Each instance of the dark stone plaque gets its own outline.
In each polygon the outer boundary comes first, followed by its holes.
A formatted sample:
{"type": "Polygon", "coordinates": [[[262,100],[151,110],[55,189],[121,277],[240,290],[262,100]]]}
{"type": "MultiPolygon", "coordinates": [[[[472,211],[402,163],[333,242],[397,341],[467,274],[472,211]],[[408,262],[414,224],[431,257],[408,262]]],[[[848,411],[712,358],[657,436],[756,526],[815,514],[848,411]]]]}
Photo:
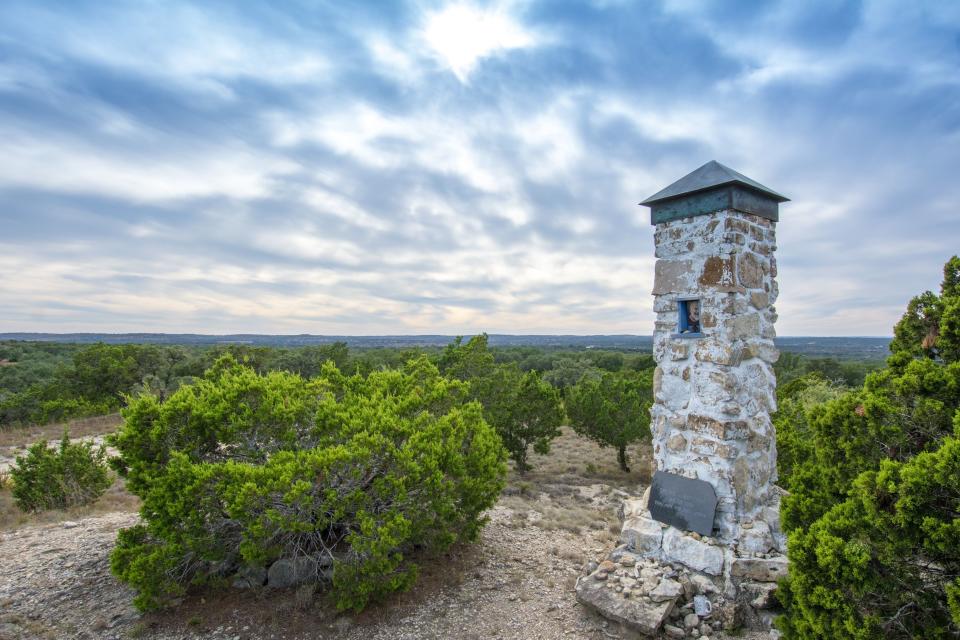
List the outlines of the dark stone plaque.
{"type": "Polygon", "coordinates": [[[656,471],[652,481],[649,502],[649,509],[653,518],[660,522],[673,526],[679,529],[693,531],[708,536],[712,534],[714,518],[717,502],[716,492],[711,484],[702,480],[692,479],[664,471],[656,471]]]}

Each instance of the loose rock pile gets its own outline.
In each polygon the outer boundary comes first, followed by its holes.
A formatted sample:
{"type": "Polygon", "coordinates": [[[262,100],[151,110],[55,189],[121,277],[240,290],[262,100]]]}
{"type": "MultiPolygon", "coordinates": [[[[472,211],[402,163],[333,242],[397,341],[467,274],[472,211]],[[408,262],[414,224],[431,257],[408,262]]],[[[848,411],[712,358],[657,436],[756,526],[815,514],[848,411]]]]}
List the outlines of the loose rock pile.
{"type": "MultiPolygon", "coordinates": [[[[712,538],[666,526],[650,518],[645,498],[637,500],[626,500],[621,513],[624,519],[620,537],[621,545],[612,551],[603,562],[587,562],[576,588],[578,600],[604,617],[640,634],[655,635],[662,631],[668,638],[709,638],[724,629],[738,628],[769,629],[776,612],[776,581],[787,574],[787,560],[769,534],[765,537],[771,541],[768,546],[747,544],[732,548],[712,538]]],[[[754,530],[749,522],[746,531],[754,530]]]]}

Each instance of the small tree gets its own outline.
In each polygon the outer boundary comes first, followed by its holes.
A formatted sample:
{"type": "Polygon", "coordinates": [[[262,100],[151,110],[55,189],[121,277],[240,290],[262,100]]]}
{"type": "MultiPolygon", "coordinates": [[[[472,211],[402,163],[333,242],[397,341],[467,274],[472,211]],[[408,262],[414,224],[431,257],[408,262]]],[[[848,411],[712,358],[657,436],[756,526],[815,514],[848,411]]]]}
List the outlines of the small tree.
{"type": "Polygon", "coordinates": [[[480,395],[486,398],[485,417],[500,436],[518,472],[522,474],[531,468],[528,462],[528,452],[531,445],[536,453],[545,454],[549,452],[551,441],[558,436],[565,417],[561,398],[558,390],[543,380],[538,372],[532,371],[521,374],[514,366],[499,366],[490,377],[476,381],[480,395]]]}
{"type": "Polygon", "coordinates": [[[494,356],[489,350],[487,334],[480,334],[472,337],[465,345],[462,337],[458,336],[454,341],[445,348],[438,360],[438,368],[446,377],[467,381],[484,378],[491,376],[496,368],[494,356]]]}
{"type": "Polygon", "coordinates": [[[586,376],[568,392],[566,407],[572,426],[576,432],[593,440],[602,447],[611,446],[617,449],[619,467],[625,472],[629,472],[626,448],[632,442],[650,437],[650,417],[649,410],[652,403],[652,377],[649,371],[638,374],[606,373],[598,377],[586,376]]]}
{"type": "Polygon", "coordinates": [[[10,473],[14,484],[13,495],[18,507],[24,511],[31,512],[89,504],[98,499],[111,484],[110,474],[105,462],[106,452],[102,446],[95,450],[90,442],[72,444],[65,432],[58,448],[49,448],[46,440],[41,440],[30,447],[25,457],[18,457],[10,473]]]}
{"type": "Polygon", "coordinates": [[[939,296],[929,291],[925,292],[911,300],[904,315],[894,328],[894,339],[889,347],[895,355],[914,357],[920,356],[943,360],[948,362],[960,360],[960,257],[954,255],[945,265],[943,271],[944,275],[939,296]]]}
{"type": "Polygon", "coordinates": [[[470,396],[481,403],[485,419],[499,434],[518,472],[523,473],[530,469],[528,462],[528,452],[531,445],[537,453],[545,454],[549,452],[551,440],[558,436],[565,417],[562,400],[556,388],[544,381],[539,373],[534,370],[523,374],[514,363],[497,365],[488,348],[487,334],[472,337],[465,345],[460,338],[446,348],[439,360],[440,369],[446,376],[470,382],[470,396]]]}
{"type": "Polygon", "coordinates": [[[574,385],[587,375],[599,375],[598,370],[592,367],[589,361],[564,357],[557,360],[553,369],[544,373],[544,379],[560,390],[565,391],[574,385]]]}

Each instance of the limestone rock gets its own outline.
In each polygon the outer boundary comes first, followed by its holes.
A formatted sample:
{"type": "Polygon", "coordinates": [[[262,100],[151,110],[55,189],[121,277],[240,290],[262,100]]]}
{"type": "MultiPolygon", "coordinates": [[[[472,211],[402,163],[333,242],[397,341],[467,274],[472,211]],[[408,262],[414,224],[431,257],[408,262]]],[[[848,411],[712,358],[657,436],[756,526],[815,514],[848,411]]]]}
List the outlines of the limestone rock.
{"type": "Polygon", "coordinates": [[[763,264],[760,258],[751,253],[746,253],[741,255],[738,262],[739,272],[739,280],[741,285],[746,288],[761,288],[764,278],[763,264]]]}
{"type": "Polygon", "coordinates": [[[663,536],[663,549],[666,556],[691,568],[712,575],[720,575],[723,567],[723,551],[719,548],[705,542],[696,540],[686,535],[671,526],[663,536]]]}
{"type": "Polygon", "coordinates": [[[640,505],[642,510],[647,510],[649,507],[649,500],[651,492],[651,487],[647,486],[642,495],[640,505]]]}
{"type": "Polygon", "coordinates": [[[687,445],[687,441],[682,434],[674,434],[668,439],[667,444],[668,449],[675,452],[680,452],[685,450],[687,445]]]}
{"type": "Polygon", "coordinates": [[[746,357],[755,357],[771,364],[775,363],[779,358],[779,350],[773,345],[771,341],[763,341],[761,342],[753,342],[748,345],[746,351],[746,357]]]}
{"type": "Polygon", "coordinates": [[[675,361],[686,359],[689,354],[689,348],[687,342],[675,342],[670,345],[670,352],[669,350],[670,358],[675,361]]]}
{"type": "MultiPolygon", "coordinates": [[[[763,509],[762,516],[769,525],[775,549],[779,554],[786,554],[786,536],[782,530],[779,510],[780,498],[778,494],[771,505],[763,509]]],[[[783,491],[777,487],[774,487],[775,492],[783,491]]]]}
{"type": "Polygon", "coordinates": [[[621,544],[609,553],[607,559],[615,564],[618,563],[626,565],[624,559],[628,556],[633,562],[639,557],[630,550],[627,544],[621,544]]]}
{"type": "Polygon", "coordinates": [[[731,568],[731,577],[738,578],[759,582],[775,582],[787,575],[788,571],[788,562],[785,556],[778,556],[771,558],[735,558],[731,568]]]}
{"type": "Polygon", "coordinates": [[[696,574],[691,577],[691,581],[697,591],[702,594],[710,594],[719,592],[713,581],[706,577],[696,574]]]}
{"type": "Polygon", "coordinates": [[[612,590],[604,587],[602,583],[591,580],[582,579],[577,582],[576,590],[577,600],[585,606],[595,611],[604,617],[634,631],[651,636],[655,636],[674,605],[675,598],[653,603],[644,598],[626,598],[612,590]]]}
{"type": "Polygon", "coordinates": [[[628,545],[628,548],[640,554],[650,553],[660,549],[663,533],[663,528],[662,524],[650,518],[640,516],[632,518],[624,522],[621,532],[620,540],[628,545]]]}
{"type": "Polygon", "coordinates": [[[697,349],[695,356],[698,361],[730,366],[738,366],[743,358],[743,350],[740,348],[728,343],[721,343],[713,342],[701,344],[697,349]]]}
{"type": "Polygon", "coordinates": [[[757,521],[749,528],[743,527],[739,543],[739,548],[741,552],[747,552],[757,554],[764,554],[770,551],[774,544],[769,525],[763,521],[757,521]]]}
{"type": "Polygon", "coordinates": [[[688,416],[687,423],[689,429],[699,434],[713,437],[719,439],[725,439],[742,438],[749,430],[747,423],[743,421],[718,420],[707,416],[692,414],[688,416]]]}
{"type": "Polygon", "coordinates": [[[740,584],[740,596],[742,600],[748,601],[753,608],[758,609],[768,609],[776,605],[775,595],[777,588],[777,584],[768,582],[756,583],[749,582],[740,584]]]}
{"type": "Polygon", "coordinates": [[[690,283],[693,264],[692,260],[671,260],[659,259],[655,264],[654,286],[653,294],[657,295],[669,293],[681,293],[691,288],[690,283]]]}
{"type": "Polygon", "coordinates": [[[755,291],[750,294],[750,302],[753,307],[759,310],[764,308],[770,304],[770,297],[768,293],[755,291]]]}
{"type": "Polygon", "coordinates": [[[702,271],[698,281],[699,287],[710,287],[722,291],[729,291],[736,290],[736,284],[734,280],[734,261],[733,257],[711,256],[704,261],[702,271]]]}
{"type": "Polygon", "coordinates": [[[261,567],[242,567],[237,573],[232,584],[234,588],[238,588],[243,589],[261,587],[267,582],[268,574],[267,570],[261,567]]]}
{"type": "Polygon", "coordinates": [[[670,578],[663,578],[660,582],[649,594],[650,598],[655,602],[674,601],[683,593],[683,587],[679,582],[670,578]]]}
{"type": "Polygon", "coordinates": [[[684,630],[678,627],[671,625],[664,625],[664,632],[667,637],[671,638],[680,639],[684,638],[686,634],[684,630]]]}
{"type": "Polygon", "coordinates": [[[695,613],[689,613],[684,616],[683,623],[685,629],[691,630],[699,626],[700,622],[699,616],[695,613]]]}
{"type": "Polygon", "coordinates": [[[730,340],[747,339],[757,336],[760,332],[760,316],[756,313],[751,313],[753,314],[737,316],[731,319],[727,324],[727,332],[730,340]]]}
{"type": "Polygon", "coordinates": [[[281,559],[274,562],[268,570],[267,583],[271,588],[285,588],[301,584],[308,581],[316,579],[318,572],[318,566],[316,560],[308,557],[299,557],[292,559],[281,559]]]}
{"type": "Polygon", "coordinates": [[[654,581],[658,582],[662,575],[662,569],[658,567],[652,566],[648,566],[640,569],[640,576],[643,580],[648,581],[654,581]]]}
{"type": "Polygon", "coordinates": [[[620,514],[621,521],[625,521],[635,517],[642,516],[647,508],[647,502],[649,494],[649,487],[648,491],[644,493],[644,497],[640,498],[630,498],[623,501],[621,505],[620,514]]]}

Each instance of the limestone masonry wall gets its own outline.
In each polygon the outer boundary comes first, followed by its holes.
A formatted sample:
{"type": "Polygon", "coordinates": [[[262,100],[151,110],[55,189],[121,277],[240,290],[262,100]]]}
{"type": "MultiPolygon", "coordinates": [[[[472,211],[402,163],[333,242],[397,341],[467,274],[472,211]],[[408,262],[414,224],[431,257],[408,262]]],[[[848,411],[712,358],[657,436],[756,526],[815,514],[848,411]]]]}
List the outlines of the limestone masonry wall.
{"type": "Polygon", "coordinates": [[[731,541],[739,537],[739,522],[775,518],[775,514],[763,513],[771,505],[776,477],[776,451],[770,413],[776,410],[775,379],[772,366],[779,354],[774,344],[777,294],[775,222],[738,211],[728,211],[657,224],[655,233],[656,257],[653,307],[657,315],[654,337],[654,355],[658,363],[654,384],[655,402],[652,409],[653,446],[657,468],[712,483],[719,499],[715,529],[720,540],[731,541]],[[699,298],[702,337],[693,338],[677,335],[678,298],[699,298]]]}

